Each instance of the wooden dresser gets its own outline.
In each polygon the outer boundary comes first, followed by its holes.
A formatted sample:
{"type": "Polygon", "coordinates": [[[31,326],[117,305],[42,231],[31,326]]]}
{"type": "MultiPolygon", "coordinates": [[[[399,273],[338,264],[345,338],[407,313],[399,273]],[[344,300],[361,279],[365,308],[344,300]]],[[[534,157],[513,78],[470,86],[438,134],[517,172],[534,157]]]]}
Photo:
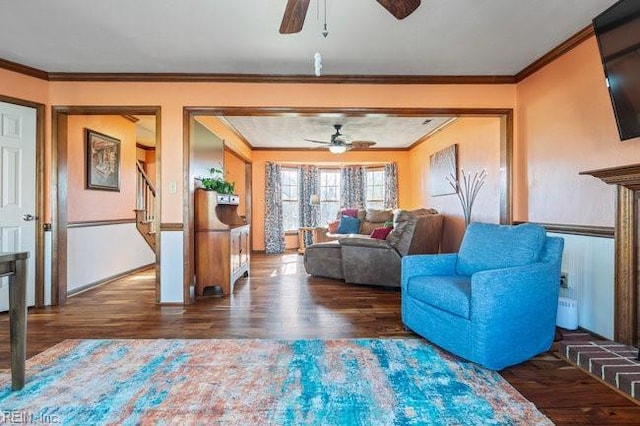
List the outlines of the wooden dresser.
{"type": "Polygon", "coordinates": [[[206,293],[228,295],[233,293],[234,284],[239,277],[249,275],[250,252],[249,243],[249,237],[250,225],[246,224],[237,213],[237,209],[239,202],[239,196],[222,194],[197,188],[194,195],[195,213],[195,252],[196,294],[200,296],[206,293]]]}

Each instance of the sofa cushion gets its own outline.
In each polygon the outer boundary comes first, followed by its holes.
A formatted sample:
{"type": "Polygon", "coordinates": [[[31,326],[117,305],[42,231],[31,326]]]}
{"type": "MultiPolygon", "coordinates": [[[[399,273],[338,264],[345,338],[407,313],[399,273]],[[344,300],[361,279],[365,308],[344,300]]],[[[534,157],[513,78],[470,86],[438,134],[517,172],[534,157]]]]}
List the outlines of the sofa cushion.
{"type": "Polygon", "coordinates": [[[365,235],[370,235],[376,228],[383,227],[384,223],[382,222],[372,222],[364,221],[361,224],[359,233],[365,235]]]}
{"type": "Polygon", "coordinates": [[[470,306],[471,278],[462,276],[416,276],[408,280],[406,290],[408,296],[439,309],[456,315],[466,319],[470,319],[470,306]]]}
{"type": "Polygon", "coordinates": [[[358,218],[358,209],[354,208],[345,208],[341,210],[341,216],[348,216],[356,218],[358,218]]]}
{"type": "Polygon", "coordinates": [[[360,221],[358,218],[344,215],[340,220],[340,223],[337,232],[340,234],[344,234],[359,233],[360,225],[360,221]]]}
{"type": "Polygon", "coordinates": [[[542,226],[528,223],[515,226],[490,224],[475,222],[469,225],[465,233],[458,255],[456,269],[458,274],[469,276],[479,271],[527,265],[538,261],[545,242],[546,232],[542,226]]]}
{"type": "Polygon", "coordinates": [[[337,232],[340,222],[339,220],[334,220],[336,221],[329,222],[327,228],[329,233],[337,233],[337,232]]]}
{"type": "Polygon", "coordinates": [[[376,228],[371,232],[370,237],[374,239],[376,239],[385,240],[388,234],[393,230],[392,226],[388,227],[380,227],[376,228]]]}
{"type": "Polygon", "coordinates": [[[393,211],[390,209],[381,210],[371,209],[367,209],[366,214],[365,220],[369,222],[375,222],[382,223],[393,220],[393,211]]]}

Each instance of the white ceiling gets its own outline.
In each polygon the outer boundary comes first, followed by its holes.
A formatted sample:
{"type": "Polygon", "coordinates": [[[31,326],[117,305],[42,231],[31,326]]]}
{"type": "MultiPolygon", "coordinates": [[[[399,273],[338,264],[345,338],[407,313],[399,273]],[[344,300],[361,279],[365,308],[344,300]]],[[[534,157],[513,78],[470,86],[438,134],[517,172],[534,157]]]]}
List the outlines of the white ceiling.
{"type": "MultiPolygon", "coordinates": [[[[514,75],[589,24],[593,17],[613,4],[616,0],[422,0],[421,6],[406,19],[398,21],[374,0],[327,0],[328,38],[321,37],[323,15],[318,19],[318,1],[322,10],[323,0],[312,0],[302,32],[283,36],[278,32],[287,0],[32,0],[26,1],[0,0],[0,58],[50,72],[94,72],[274,74],[314,76],[313,56],[316,51],[322,53],[323,75],[514,75]]],[[[442,123],[443,117],[428,126],[421,125],[427,117],[349,117],[338,114],[301,117],[227,117],[236,129],[255,147],[313,148],[317,146],[302,139],[329,140],[335,123],[344,124],[343,132],[356,140],[369,140],[377,142],[374,148],[405,148],[442,123]]],[[[152,144],[155,126],[151,123],[138,123],[141,143],[152,144]]]]}
{"type": "Polygon", "coordinates": [[[323,115],[301,117],[289,116],[227,116],[226,121],[241,134],[245,137],[252,146],[262,148],[293,148],[326,149],[327,147],[323,145],[305,141],[304,139],[310,139],[322,141],[331,141],[331,135],[335,133],[334,124],[342,124],[341,133],[355,141],[371,141],[376,142],[374,149],[389,148],[406,148],[424,136],[438,130],[444,125],[451,121],[451,117],[382,117],[378,116],[346,117],[341,114],[321,114],[323,115]]]}
{"type": "Polygon", "coordinates": [[[51,72],[72,72],[211,73],[313,75],[313,55],[318,50],[323,56],[323,73],[329,75],[513,75],[589,24],[594,16],[613,4],[616,0],[423,0],[417,11],[399,22],[374,0],[327,0],[328,38],[322,38],[321,30],[322,19],[317,19],[316,0],[312,0],[302,32],[285,36],[278,32],[286,0],[32,0],[26,1],[0,0],[0,58],[51,72]]]}
{"type": "Polygon", "coordinates": [[[135,122],[136,132],[136,142],[146,146],[156,146],[156,121],[155,116],[149,115],[138,115],[134,117],[138,120],[135,122]]]}

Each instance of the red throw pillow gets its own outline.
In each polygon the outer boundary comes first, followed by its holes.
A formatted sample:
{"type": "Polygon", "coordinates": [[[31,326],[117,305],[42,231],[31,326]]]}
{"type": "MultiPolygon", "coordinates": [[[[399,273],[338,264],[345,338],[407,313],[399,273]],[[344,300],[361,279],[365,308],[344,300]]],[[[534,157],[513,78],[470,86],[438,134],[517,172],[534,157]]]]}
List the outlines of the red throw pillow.
{"type": "Polygon", "coordinates": [[[356,218],[358,217],[358,209],[356,208],[351,209],[347,208],[343,209],[342,208],[341,214],[344,216],[348,216],[356,218]]]}
{"type": "Polygon", "coordinates": [[[384,240],[387,236],[393,229],[393,225],[388,227],[383,227],[375,228],[370,235],[371,238],[384,240]]]}
{"type": "Polygon", "coordinates": [[[334,220],[336,221],[330,222],[328,224],[328,232],[331,233],[336,233],[338,229],[340,222],[339,220],[334,220]]]}

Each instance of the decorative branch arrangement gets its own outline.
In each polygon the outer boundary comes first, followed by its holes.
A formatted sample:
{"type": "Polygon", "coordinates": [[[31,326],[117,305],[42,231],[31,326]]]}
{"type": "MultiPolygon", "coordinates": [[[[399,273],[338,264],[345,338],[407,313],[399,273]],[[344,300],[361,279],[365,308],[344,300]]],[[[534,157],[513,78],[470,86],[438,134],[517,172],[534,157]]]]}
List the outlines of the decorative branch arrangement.
{"type": "Polygon", "coordinates": [[[483,171],[466,174],[463,168],[461,168],[462,181],[460,181],[452,174],[446,177],[447,181],[456,192],[461,204],[463,210],[465,225],[469,225],[471,221],[471,214],[473,205],[479,191],[484,184],[487,176],[486,169],[481,170],[483,171]]]}

